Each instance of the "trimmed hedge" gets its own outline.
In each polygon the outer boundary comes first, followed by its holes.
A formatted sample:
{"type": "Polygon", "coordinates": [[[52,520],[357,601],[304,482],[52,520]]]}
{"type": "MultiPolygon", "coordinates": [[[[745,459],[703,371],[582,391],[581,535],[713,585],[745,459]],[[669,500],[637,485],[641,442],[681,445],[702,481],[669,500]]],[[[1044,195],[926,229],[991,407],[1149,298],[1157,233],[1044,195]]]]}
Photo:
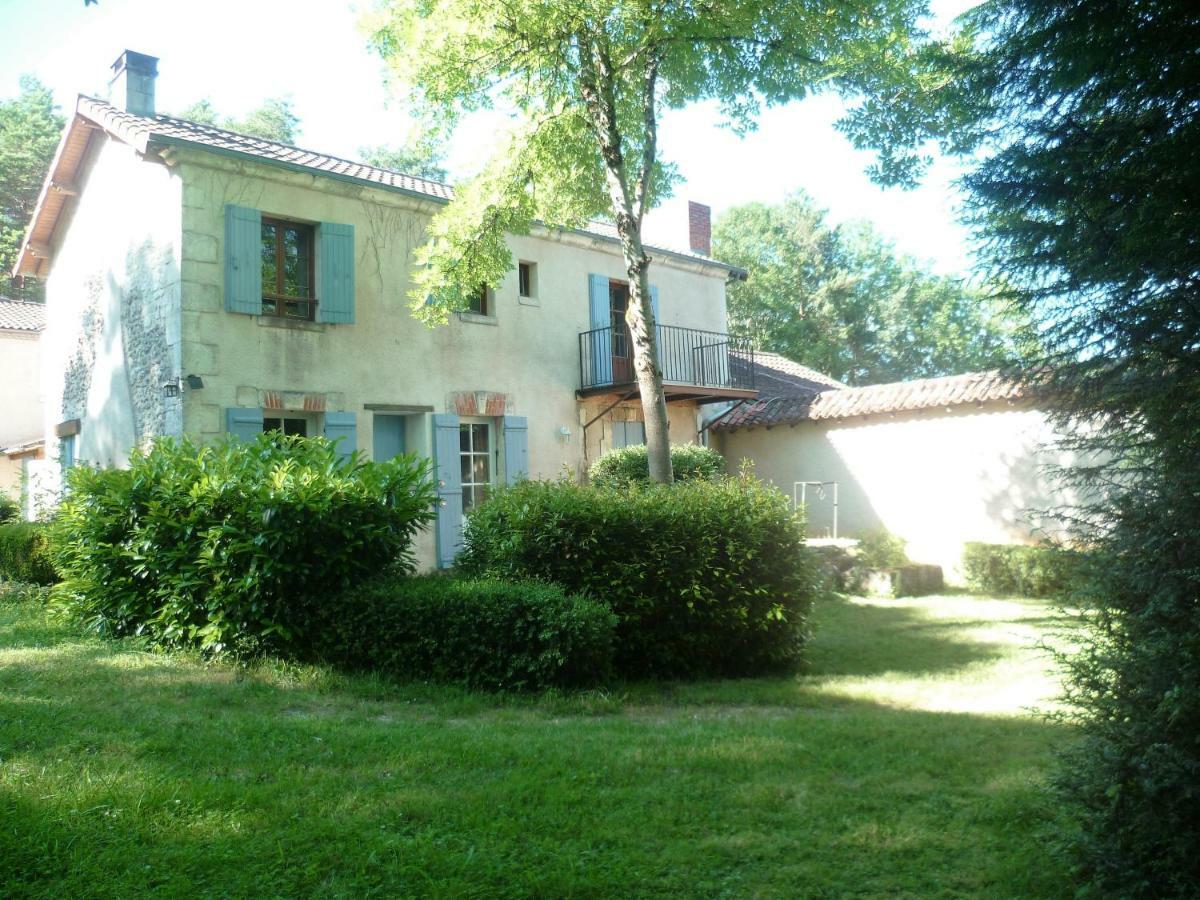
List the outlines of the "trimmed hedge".
{"type": "MultiPolygon", "coordinates": [[[[648,452],[645,445],[633,445],[607,451],[597,459],[589,471],[589,481],[594,487],[624,488],[635,482],[649,482],[648,452]]],[[[714,450],[694,444],[672,446],[670,450],[673,474],[676,481],[685,481],[698,479],[712,481],[720,478],[725,472],[726,466],[724,457],[714,450]]]]}
{"type": "Polygon", "coordinates": [[[619,618],[615,662],[619,673],[626,676],[718,676],[785,670],[799,663],[808,633],[808,614],[817,589],[814,565],[803,544],[804,528],[782,494],[750,477],[660,485],[637,485],[622,491],[562,482],[524,482],[496,494],[469,516],[459,565],[464,574],[508,580],[532,579],[551,582],[608,604],[619,618]]]}
{"type": "Polygon", "coordinates": [[[315,653],[323,661],[351,669],[377,671],[404,678],[421,678],[492,690],[535,690],[550,686],[580,686],[601,682],[611,671],[616,617],[606,606],[546,584],[456,580],[439,575],[410,578],[382,578],[352,589],[314,608],[313,628],[315,653]]]}
{"type": "Polygon", "coordinates": [[[59,580],[52,560],[45,526],[39,523],[12,522],[0,525],[0,580],[41,585],[51,585],[59,580]]]}
{"type": "Polygon", "coordinates": [[[411,545],[415,532],[433,518],[434,495],[427,461],[405,456],[383,463],[362,463],[340,457],[324,438],[287,438],[266,434],[252,441],[229,440],[210,446],[162,438],[146,452],[134,452],[129,469],[71,468],[68,491],[51,530],[52,546],[64,583],[57,592],[57,599],[71,617],[104,634],[143,634],[159,644],[195,646],[207,650],[302,652],[307,637],[301,627],[310,606],[389,569],[408,572],[413,564],[411,545]]]}
{"type": "Polygon", "coordinates": [[[963,560],[963,571],[971,588],[989,593],[1010,594],[1041,598],[1062,597],[1071,593],[1081,578],[1087,555],[1081,552],[1053,545],[1012,545],[971,542],[964,545],[963,560]]]}

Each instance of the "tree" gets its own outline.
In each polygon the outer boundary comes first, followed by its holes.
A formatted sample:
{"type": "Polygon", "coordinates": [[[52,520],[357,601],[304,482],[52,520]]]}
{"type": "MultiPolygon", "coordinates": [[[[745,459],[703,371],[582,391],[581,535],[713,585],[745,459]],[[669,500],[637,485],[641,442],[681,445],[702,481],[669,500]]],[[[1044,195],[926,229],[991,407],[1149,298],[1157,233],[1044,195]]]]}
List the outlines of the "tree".
{"type": "Polygon", "coordinates": [[[717,257],[747,269],[750,278],[730,287],[728,297],[731,330],[764,349],[774,351],[852,384],[876,383],[993,368],[1012,361],[1017,354],[1017,324],[1006,317],[999,301],[990,292],[966,285],[961,280],[933,275],[899,254],[867,225],[833,228],[808,196],[799,192],[776,205],[753,203],[732,208],[719,217],[713,229],[713,251],[717,257]]]}
{"type": "Polygon", "coordinates": [[[194,103],[179,114],[179,118],[281,143],[295,144],[298,134],[300,120],[294,111],[291,99],[283,97],[265,99],[262,104],[242,119],[220,116],[209,99],[204,98],[194,103]]]}
{"type": "Polygon", "coordinates": [[[443,165],[446,153],[444,144],[434,141],[418,139],[411,141],[400,147],[377,146],[360,148],[359,153],[361,159],[368,164],[402,172],[406,174],[441,182],[447,181],[448,173],[443,165]]]}
{"type": "Polygon", "coordinates": [[[922,161],[910,148],[938,123],[926,117],[928,94],[944,85],[924,48],[925,36],[916,23],[926,9],[923,0],[876,0],[864,3],[821,4],[743,0],[583,0],[574,4],[545,0],[384,0],[368,25],[374,46],[424,107],[448,125],[465,112],[500,104],[512,112],[515,125],[482,172],[457,190],[455,199],[431,222],[428,243],[419,251],[412,300],[415,314],[432,324],[465,307],[481,283],[496,285],[513,264],[503,234],[527,232],[536,220],[551,226],[579,226],[602,214],[615,224],[630,288],[627,320],[634,347],[634,368],[643,406],[652,481],[671,481],[666,409],[649,292],[650,259],[642,240],[643,215],[671,189],[672,170],[657,154],[660,111],[707,99],[716,100],[734,128],[749,129],[762,103],[782,103],[824,90],[863,99],[845,125],[858,144],[882,146],[877,176],[898,181],[912,180],[922,161]]]}
{"type": "Polygon", "coordinates": [[[1063,658],[1082,736],[1058,782],[1080,825],[1070,831],[1082,870],[1098,895],[1131,897],[1200,896],[1200,579],[1200,167],[1200,7],[1185,1],[989,0],[973,17],[980,53],[961,73],[983,161],[968,179],[976,218],[998,272],[1008,278],[1018,302],[1040,321],[1046,350],[1042,362],[1063,428],[1082,425],[1076,444],[1106,454],[1084,476],[1095,500],[1077,513],[1100,561],[1082,599],[1090,608],[1082,650],[1063,658]]]}
{"type": "MultiPolygon", "coordinates": [[[[20,78],[20,93],[16,98],[0,101],[0,260],[5,284],[17,261],[17,256],[59,141],[65,122],[54,103],[51,91],[31,75],[20,78]]],[[[40,299],[40,291],[33,289],[24,292],[35,299],[40,299]]]]}

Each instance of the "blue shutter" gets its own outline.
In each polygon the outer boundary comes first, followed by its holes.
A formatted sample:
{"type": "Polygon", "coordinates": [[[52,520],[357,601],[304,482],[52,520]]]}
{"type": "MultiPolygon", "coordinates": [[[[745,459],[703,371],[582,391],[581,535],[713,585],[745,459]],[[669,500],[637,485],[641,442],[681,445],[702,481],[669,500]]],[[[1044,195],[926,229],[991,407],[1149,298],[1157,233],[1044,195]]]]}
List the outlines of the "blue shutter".
{"type": "Polygon", "coordinates": [[[462,545],[462,499],[460,445],[460,422],[457,414],[434,414],[433,419],[433,454],[438,500],[436,537],[438,566],[445,569],[451,567],[462,545]]]}
{"type": "Polygon", "coordinates": [[[609,291],[609,279],[603,275],[589,274],[590,327],[593,331],[597,329],[607,329],[593,333],[588,350],[590,364],[584,367],[585,386],[609,384],[613,381],[611,349],[612,340],[611,325],[611,311],[609,291]]]}
{"type": "Polygon", "coordinates": [[[344,459],[353,459],[357,450],[356,427],[356,414],[351,412],[326,412],[324,419],[324,436],[331,441],[336,441],[336,453],[344,459]]]}
{"type": "Polygon", "coordinates": [[[655,325],[655,336],[659,351],[660,366],[663,358],[663,333],[661,329],[659,298],[659,293],[656,285],[649,285],[650,290],[652,313],[655,325]]]}
{"type": "Polygon", "coordinates": [[[227,204],[225,208],[225,307],[227,311],[258,315],[262,313],[261,214],[258,210],[227,204]]]}
{"type": "Polygon", "coordinates": [[[505,416],[502,420],[504,440],[505,478],[506,484],[514,484],[517,480],[528,477],[529,468],[528,461],[528,433],[527,418],[518,416],[505,416]]]}
{"type": "Polygon", "coordinates": [[[352,324],[355,320],[355,287],[354,270],[355,258],[353,225],[330,223],[321,223],[318,230],[317,264],[319,272],[319,288],[317,308],[317,321],[338,324],[352,324]]]}
{"type": "Polygon", "coordinates": [[[252,440],[263,433],[263,416],[261,408],[226,408],[225,412],[226,420],[226,433],[241,440],[252,440]]]}

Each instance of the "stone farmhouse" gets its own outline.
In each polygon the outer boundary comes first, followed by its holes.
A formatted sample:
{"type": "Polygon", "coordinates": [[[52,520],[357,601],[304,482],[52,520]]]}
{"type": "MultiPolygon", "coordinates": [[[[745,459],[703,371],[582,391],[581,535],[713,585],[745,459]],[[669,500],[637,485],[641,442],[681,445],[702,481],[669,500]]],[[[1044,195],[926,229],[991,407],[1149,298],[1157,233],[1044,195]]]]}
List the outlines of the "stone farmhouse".
{"type": "MultiPolygon", "coordinates": [[[[41,431],[49,457],[36,470],[35,494],[53,496],[62,467],[79,462],[122,466],[133,448],[161,434],[209,440],[270,430],[335,438],[341,451],[380,460],[410,450],[434,459],[440,494],[439,521],[417,550],[424,565],[450,565],[460,543],[463,514],[495,487],[521,476],[554,477],[566,470],[581,472],[604,449],[642,440],[641,414],[623,317],[628,291],[616,236],[602,224],[580,230],[540,228],[508,240],[517,265],[500,287],[480,287],[475,303],[446,326],[430,330],[409,309],[410,268],[431,216],[453,196],[444,184],[162,115],[155,109],[156,58],[126,50],[114,65],[110,101],[81,95],[63,136],[14,272],[45,281],[47,302],[43,347],[41,431]]],[[[707,404],[755,398],[753,351],[726,334],[725,284],[745,273],[708,257],[708,208],[693,204],[690,248],[654,248],[651,274],[673,442],[697,441],[707,404]]]]}

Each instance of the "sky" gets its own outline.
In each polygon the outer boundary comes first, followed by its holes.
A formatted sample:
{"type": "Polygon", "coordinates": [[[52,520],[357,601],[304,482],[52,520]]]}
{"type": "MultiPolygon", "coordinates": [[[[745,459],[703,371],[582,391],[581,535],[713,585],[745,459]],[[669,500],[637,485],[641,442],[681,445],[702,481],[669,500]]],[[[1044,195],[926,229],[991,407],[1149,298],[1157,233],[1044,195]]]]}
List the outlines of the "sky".
{"type": "MultiPolygon", "coordinates": [[[[357,24],[362,6],[327,0],[102,0],[86,8],[82,0],[0,0],[0,97],[15,95],[21,74],[34,74],[50,87],[63,110],[71,110],[78,92],[105,97],[111,64],[125,48],[160,57],[156,104],[161,112],[176,112],[205,97],[222,113],[239,117],[272,96],[289,95],[301,120],[300,146],[355,159],[361,146],[402,143],[409,122],[401,99],[388,94],[382,62],[370,52],[357,24]]],[[[799,189],[808,192],[836,223],[865,219],[898,248],[942,274],[971,276],[974,263],[969,232],[957,219],[962,197],[953,182],[961,170],[955,161],[939,157],[919,188],[908,191],[878,188],[864,173],[872,154],[854,150],[833,126],[845,109],[835,96],[819,96],[765,111],[755,132],[742,139],[722,127],[714,109],[706,104],[664,114],[660,127],[661,156],[677,164],[684,179],[672,198],[647,219],[646,237],[669,245],[686,244],[686,201],[708,203],[716,215],[739,202],[774,202],[799,189]]],[[[493,147],[499,117],[483,115],[465,123],[455,136],[447,163],[453,177],[465,177],[480,166],[493,147]]],[[[944,27],[973,0],[933,0],[933,28],[944,27]]]]}

